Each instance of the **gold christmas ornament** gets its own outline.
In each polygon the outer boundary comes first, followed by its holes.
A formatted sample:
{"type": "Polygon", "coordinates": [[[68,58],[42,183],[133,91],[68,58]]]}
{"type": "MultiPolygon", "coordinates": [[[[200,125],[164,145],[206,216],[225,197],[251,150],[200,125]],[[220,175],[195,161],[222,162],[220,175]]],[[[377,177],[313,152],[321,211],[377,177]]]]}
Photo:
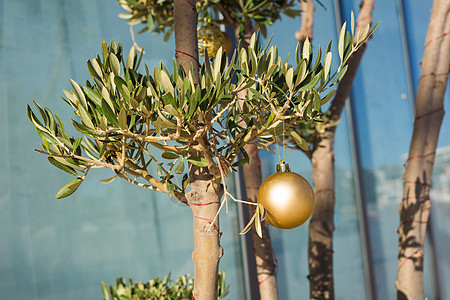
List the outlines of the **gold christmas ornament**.
{"type": "Polygon", "coordinates": [[[227,33],[223,32],[216,26],[211,24],[206,24],[208,25],[203,25],[198,28],[198,41],[199,53],[202,57],[206,48],[209,57],[215,58],[218,49],[222,46],[224,51],[225,51],[229,54],[232,48],[232,42],[230,38],[227,33]]]}
{"type": "Polygon", "coordinates": [[[268,177],[260,186],[257,197],[257,202],[261,204],[264,208],[266,213],[265,220],[272,226],[283,229],[289,229],[297,227],[306,222],[312,214],[314,207],[314,193],[312,187],[305,178],[298,174],[290,171],[289,165],[282,161],[277,166],[277,172],[268,177]]]}

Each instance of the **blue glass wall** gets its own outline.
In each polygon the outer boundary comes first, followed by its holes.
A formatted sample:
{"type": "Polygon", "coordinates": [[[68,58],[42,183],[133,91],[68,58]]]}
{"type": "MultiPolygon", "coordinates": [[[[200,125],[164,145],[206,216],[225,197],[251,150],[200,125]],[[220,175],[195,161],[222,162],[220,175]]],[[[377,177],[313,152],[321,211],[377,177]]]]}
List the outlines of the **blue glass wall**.
{"type": "MultiPolygon", "coordinates": [[[[4,299],[101,299],[100,281],[111,283],[119,276],[131,277],[135,280],[146,280],[172,272],[173,277],[186,273],[193,273],[192,254],[191,210],[164,195],[137,188],[119,180],[109,185],[102,184],[97,180],[111,176],[109,172],[93,172],[77,193],[64,200],[54,200],[56,190],[71,178],[51,166],[45,158],[32,150],[40,141],[25,115],[25,106],[33,99],[51,108],[67,121],[71,116],[70,110],[59,97],[64,89],[70,89],[68,77],[80,82],[88,78],[85,61],[95,56],[103,39],[121,41],[127,50],[132,45],[128,25],[116,16],[122,10],[114,1],[90,0],[0,0],[0,124],[3,134],[0,144],[0,286],[4,299]]],[[[432,1],[378,1],[372,16],[381,23],[366,51],[355,81],[351,99],[352,115],[343,114],[336,135],[336,202],[334,256],[336,299],[369,299],[363,254],[361,224],[357,213],[358,188],[362,188],[369,222],[369,237],[372,247],[377,299],[395,299],[395,281],[397,266],[397,228],[399,221],[397,208],[402,196],[402,176],[412,133],[414,94],[420,75],[420,65],[432,1]],[[357,176],[352,141],[356,141],[362,170],[361,187],[355,186],[357,176]],[[355,132],[351,130],[348,120],[352,120],[355,132]]],[[[450,260],[447,252],[450,247],[450,120],[447,115],[443,122],[433,177],[431,231],[434,243],[426,245],[425,296],[434,299],[441,293],[441,299],[450,298],[450,288],[445,279],[450,277],[450,260]]],[[[307,224],[292,230],[272,230],[273,247],[277,256],[280,299],[309,299],[309,290],[307,260],[307,224]]],[[[236,205],[230,205],[230,213],[221,215],[222,245],[226,251],[219,268],[226,270],[231,289],[228,299],[245,299],[245,291],[236,205]]],[[[316,5],[313,45],[325,47],[331,38],[336,49],[338,15],[340,10],[343,20],[349,20],[351,10],[357,12],[360,0],[322,1],[326,8],[316,5]]],[[[170,66],[174,52],[173,39],[164,45],[161,37],[149,33],[137,36],[137,42],[147,50],[143,61],[150,67],[162,61],[170,66]]],[[[294,34],[301,21],[284,18],[269,29],[269,35],[274,32],[273,44],[278,45],[282,56],[293,55],[296,44],[294,34]]],[[[286,158],[293,170],[303,175],[312,183],[310,161],[299,151],[286,151],[286,158]]],[[[279,157],[261,151],[263,175],[267,177],[274,172],[279,157]]],[[[447,91],[445,102],[447,111],[450,100],[447,91]]]]}

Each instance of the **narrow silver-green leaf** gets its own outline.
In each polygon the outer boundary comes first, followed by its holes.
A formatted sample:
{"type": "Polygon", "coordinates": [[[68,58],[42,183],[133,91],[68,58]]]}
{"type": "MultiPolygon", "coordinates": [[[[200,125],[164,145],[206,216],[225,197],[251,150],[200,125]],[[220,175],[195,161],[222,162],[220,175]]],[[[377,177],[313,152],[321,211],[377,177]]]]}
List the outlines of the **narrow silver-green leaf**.
{"type": "Polygon", "coordinates": [[[310,53],[310,42],[308,37],[307,37],[304,42],[302,52],[302,58],[309,59],[310,53]]]}
{"type": "Polygon", "coordinates": [[[90,117],[85,109],[82,105],[79,105],[78,108],[78,113],[80,117],[83,124],[92,129],[96,128],[95,127],[90,118],[90,117]]]}
{"type": "Polygon", "coordinates": [[[99,181],[105,184],[111,183],[117,176],[117,175],[104,179],[102,179],[99,181]]]}
{"type": "Polygon", "coordinates": [[[83,90],[90,100],[97,106],[101,106],[101,97],[97,92],[92,89],[88,87],[84,86],[83,89],[83,90]]]}
{"type": "Polygon", "coordinates": [[[332,54],[331,52],[327,52],[324,59],[323,74],[322,72],[323,76],[324,77],[322,77],[325,82],[327,78],[328,77],[331,66],[332,58],[332,54]]]}
{"type": "Polygon", "coordinates": [[[112,72],[113,70],[114,75],[119,76],[120,74],[120,63],[117,57],[114,53],[111,53],[109,56],[111,66],[112,72]]]}
{"type": "Polygon", "coordinates": [[[166,159],[175,159],[180,157],[180,155],[172,152],[166,151],[161,154],[162,157],[166,159]]]}
{"type": "Polygon", "coordinates": [[[208,165],[208,161],[206,159],[199,157],[188,157],[187,159],[190,163],[200,167],[206,167],[208,165]]]}
{"type": "Polygon", "coordinates": [[[174,88],[171,82],[170,78],[166,72],[165,71],[161,71],[161,84],[165,92],[169,92],[173,97],[175,97],[174,88]]]}
{"type": "Polygon", "coordinates": [[[125,109],[123,108],[122,108],[119,113],[118,118],[119,127],[122,129],[128,129],[127,118],[127,113],[125,109]]]}
{"type": "Polygon", "coordinates": [[[81,87],[78,83],[73,80],[69,78],[69,81],[74,91],[77,98],[81,103],[83,106],[83,107],[87,109],[87,104],[86,99],[81,87]]]}
{"type": "Polygon", "coordinates": [[[330,91],[321,101],[321,105],[323,105],[331,100],[334,95],[335,95],[336,91],[336,89],[334,89],[330,91]]]}
{"type": "Polygon", "coordinates": [[[80,177],[79,177],[72,180],[66,184],[58,191],[56,195],[56,199],[61,199],[69,196],[75,192],[81,184],[83,181],[84,180],[80,177]]]}
{"type": "Polygon", "coordinates": [[[126,68],[131,69],[134,67],[134,62],[136,55],[136,50],[133,45],[130,50],[126,62],[126,68]]]}
{"type": "Polygon", "coordinates": [[[176,174],[182,174],[184,171],[185,167],[184,160],[181,160],[179,164],[175,167],[174,172],[176,174]]]}
{"type": "Polygon", "coordinates": [[[302,150],[307,151],[309,150],[309,148],[308,144],[298,133],[294,131],[290,131],[290,133],[293,138],[295,142],[302,150]]]}
{"type": "Polygon", "coordinates": [[[344,51],[344,42],[346,30],[346,23],[345,21],[341,29],[339,37],[338,46],[338,50],[339,56],[342,63],[344,51]]]}
{"type": "Polygon", "coordinates": [[[109,105],[108,104],[103,98],[102,100],[102,109],[104,114],[109,122],[110,123],[116,127],[120,127],[117,119],[116,116],[109,105]]]}
{"type": "Polygon", "coordinates": [[[49,160],[49,162],[58,168],[72,175],[77,176],[78,176],[78,173],[72,168],[66,165],[61,163],[58,161],[53,157],[49,156],[47,159],[49,160]]]}
{"type": "Polygon", "coordinates": [[[286,83],[290,91],[292,92],[293,88],[293,76],[294,70],[295,69],[291,68],[287,71],[286,76],[286,83]]]}
{"type": "Polygon", "coordinates": [[[245,228],[238,234],[243,235],[250,231],[252,227],[255,222],[255,221],[258,216],[257,217],[257,213],[256,211],[249,221],[245,227],[245,228]]]}

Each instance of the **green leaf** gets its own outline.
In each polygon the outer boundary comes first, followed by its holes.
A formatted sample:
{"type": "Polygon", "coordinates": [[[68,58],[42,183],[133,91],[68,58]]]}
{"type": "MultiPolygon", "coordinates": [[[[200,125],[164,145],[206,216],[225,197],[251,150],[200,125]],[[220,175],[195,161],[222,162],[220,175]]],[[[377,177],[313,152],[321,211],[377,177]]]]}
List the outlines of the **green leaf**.
{"type": "Polygon", "coordinates": [[[175,153],[166,151],[161,154],[162,157],[166,159],[175,159],[180,157],[180,155],[175,153]]]}
{"type": "Polygon", "coordinates": [[[165,186],[169,195],[169,196],[173,196],[173,195],[175,188],[174,186],[171,182],[167,181],[166,180],[165,186]]]}
{"type": "Polygon", "coordinates": [[[66,165],[61,163],[58,161],[53,157],[49,156],[47,158],[51,164],[52,164],[58,168],[72,175],[77,176],[78,176],[78,173],[72,168],[66,165]]]}
{"type": "Polygon", "coordinates": [[[90,88],[85,86],[83,89],[84,92],[93,103],[97,106],[101,106],[101,97],[97,92],[90,88]]]}
{"type": "Polygon", "coordinates": [[[332,58],[332,54],[331,52],[327,52],[324,59],[323,75],[323,80],[324,82],[327,78],[331,67],[332,58]]]}
{"type": "Polygon", "coordinates": [[[335,94],[336,93],[336,89],[334,89],[330,91],[321,101],[321,105],[323,105],[332,99],[332,98],[335,94]]]}
{"type": "Polygon", "coordinates": [[[75,152],[79,146],[82,140],[82,139],[83,138],[79,137],[74,141],[73,146],[73,152],[75,152]]]}
{"type": "Polygon", "coordinates": [[[102,179],[99,181],[105,184],[107,184],[113,181],[114,181],[114,179],[118,176],[117,175],[104,179],[102,179]]]}
{"type": "Polygon", "coordinates": [[[78,121],[72,120],[73,125],[77,131],[78,131],[83,134],[91,135],[96,136],[102,136],[98,134],[97,135],[96,131],[83,124],[76,122],[78,121]]]}
{"type": "Polygon", "coordinates": [[[294,131],[290,131],[290,133],[293,138],[295,142],[298,146],[299,148],[305,151],[308,151],[309,149],[308,143],[296,132],[294,131]]]}
{"type": "Polygon", "coordinates": [[[119,125],[121,129],[128,129],[127,118],[127,113],[125,109],[126,108],[122,108],[119,113],[118,120],[119,125]]]}
{"type": "Polygon", "coordinates": [[[302,52],[302,58],[307,59],[309,59],[310,53],[310,42],[308,37],[306,37],[306,38],[303,45],[302,52]]]}
{"type": "Polygon", "coordinates": [[[95,127],[94,124],[93,124],[91,119],[87,112],[82,105],[78,105],[78,113],[80,117],[83,124],[92,129],[96,128],[95,127]]]}
{"type": "Polygon", "coordinates": [[[87,109],[87,104],[86,99],[81,87],[78,83],[73,80],[69,78],[70,83],[74,91],[77,98],[78,99],[85,109],[87,109]]]}
{"type": "Polygon", "coordinates": [[[114,53],[111,53],[109,56],[109,58],[112,70],[114,74],[114,75],[119,76],[120,74],[120,63],[117,57],[114,53]]]}
{"type": "Polygon", "coordinates": [[[191,157],[193,156],[187,158],[187,160],[192,164],[201,167],[206,167],[208,165],[208,161],[204,158],[200,157],[191,157]]]}
{"type": "Polygon", "coordinates": [[[322,71],[322,70],[312,78],[311,81],[298,89],[298,92],[300,92],[311,89],[312,88],[318,83],[321,77],[322,71]]]}
{"type": "Polygon", "coordinates": [[[166,72],[162,71],[161,74],[161,84],[163,88],[166,93],[168,92],[169,93],[174,97],[175,97],[174,90],[174,88],[171,82],[170,78],[166,72]]]}
{"type": "Polygon", "coordinates": [[[287,71],[286,76],[286,83],[290,91],[292,92],[293,88],[293,76],[294,70],[295,69],[291,68],[287,71]]]}
{"type": "Polygon", "coordinates": [[[83,178],[79,177],[72,180],[66,184],[58,191],[56,195],[56,199],[61,199],[69,196],[74,193],[81,184],[83,182],[83,178]]]}
{"type": "Polygon", "coordinates": [[[275,114],[272,112],[269,116],[269,117],[266,123],[266,126],[270,126],[272,122],[275,117],[275,114]]]}
{"type": "Polygon", "coordinates": [[[177,174],[182,174],[184,171],[185,167],[184,160],[181,160],[180,162],[174,170],[174,173],[177,174]]]}
{"type": "Polygon", "coordinates": [[[257,217],[257,213],[255,210],[255,213],[251,218],[245,227],[245,228],[238,234],[243,235],[250,231],[253,225],[254,224],[257,217]]]}
{"type": "Polygon", "coordinates": [[[105,40],[103,40],[101,46],[101,48],[104,64],[105,62],[109,52],[108,47],[108,45],[107,45],[105,40]]]}
{"type": "Polygon", "coordinates": [[[27,114],[29,119],[37,129],[40,129],[42,131],[47,131],[47,130],[38,119],[33,112],[30,106],[27,103],[27,114]]]}
{"type": "Polygon", "coordinates": [[[94,67],[91,60],[87,60],[87,65],[88,71],[92,78],[96,78],[101,80],[101,76],[94,67]]]}
{"type": "Polygon", "coordinates": [[[339,74],[332,84],[333,85],[339,82],[343,77],[345,75],[348,68],[348,65],[345,65],[341,70],[339,74]]]}
{"type": "Polygon", "coordinates": [[[37,132],[41,138],[46,140],[50,143],[59,146],[61,143],[57,138],[50,134],[46,131],[43,131],[38,128],[36,128],[37,132]]]}
{"type": "Polygon", "coordinates": [[[233,167],[238,167],[243,165],[249,162],[244,158],[245,159],[241,159],[237,161],[232,164],[233,167]]]}
{"type": "Polygon", "coordinates": [[[134,62],[136,55],[136,50],[133,45],[130,50],[126,62],[126,68],[128,69],[132,69],[134,66],[134,62]]]}
{"type": "Polygon", "coordinates": [[[346,23],[345,21],[341,29],[339,37],[338,46],[338,50],[339,56],[342,63],[343,57],[345,44],[344,42],[346,30],[346,23]]]}
{"type": "Polygon", "coordinates": [[[110,123],[116,127],[120,127],[117,119],[116,116],[109,105],[108,104],[103,98],[102,100],[101,106],[103,111],[103,112],[107,119],[109,123],[110,123]]]}
{"type": "Polygon", "coordinates": [[[157,171],[157,175],[160,177],[164,174],[163,171],[162,167],[159,165],[158,164],[157,171]]]}

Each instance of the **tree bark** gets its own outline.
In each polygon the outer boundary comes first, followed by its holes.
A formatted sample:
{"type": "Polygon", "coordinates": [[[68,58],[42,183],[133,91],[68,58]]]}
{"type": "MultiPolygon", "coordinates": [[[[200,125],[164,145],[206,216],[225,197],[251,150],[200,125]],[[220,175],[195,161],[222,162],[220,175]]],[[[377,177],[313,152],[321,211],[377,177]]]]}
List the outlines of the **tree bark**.
{"type": "MultiPolygon", "coordinates": [[[[271,243],[269,227],[268,222],[262,222],[262,239],[257,235],[256,231],[252,231],[253,248],[255,253],[257,277],[260,295],[260,300],[277,300],[278,298],[276,270],[276,263],[271,243]]],[[[249,156],[249,163],[243,166],[244,178],[246,190],[247,201],[254,202],[256,203],[258,190],[262,182],[261,163],[259,158],[258,149],[255,145],[251,145],[244,146],[249,156]]],[[[254,209],[248,207],[250,216],[254,213],[254,209]]]]}
{"type": "Polygon", "coordinates": [[[440,129],[444,114],[444,97],[448,76],[450,60],[450,38],[448,34],[450,30],[450,2],[446,0],[434,0],[427,35],[425,40],[424,55],[416,99],[416,109],[413,133],[405,172],[403,176],[404,185],[403,198],[399,208],[400,216],[398,254],[398,265],[396,286],[398,299],[423,299],[423,279],[424,245],[431,204],[429,195],[432,172],[440,129]]]}
{"type": "MultiPolygon", "coordinates": [[[[218,285],[218,268],[220,259],[224,253],[220,243],[220,233],[219,220],[217,215],[223,191],[218,174],[218,170],[207,167],[200,167],[190,164],[189,171],[191,181],[190,190],[186,197],[193,214],[194,249],[192,255],[194,263],[194,282],[193,299],[200,300],[217,300],[218,285]]],[[[177,61],[184,69],[187,74],[192,70],[192,76],[196,84],[200,83],[199,76],[196,0],[174,0],[175,49],[177,61]]],[[[193,156],[200,156],[198,149],[189,154],[193,156]]]]}
{"type": "Polygon", "coordinates": [[[301,12],[301,25],[300,29],[296,31],[295,36],[296,39],[302,46],[307,37],[308,37],[311,41],[313,37],[314,15],[315,6],[314,5],[313,0],[309,0],[303,1],[304,0],[299,0],[300,4],[301,12]]]}
{"type": "MultiPolygon", "coordinates": [[[[278,296],[276,270],[276,261],[272,247],[268,222],[262,222],[262,237],[261,239],[253,229],[252,234],[253,249],[255,254],[256,268],[260,300],[278,300],[278,296]]],[[[250,144],[244,146],[244,149],[247,153],[249,157],[249,163],[244,165],[242,168],[244,175],[244,180],[246,191],[247,201],[256,203],[258,190],[262,182],[261,163],[259,156],[259,150],[256,145],[250,144]]],[[[239,30],[239,24],[234,24],[234,31],[237,40],[241,38],[241,46],[247,49],[252,35],[254,32],[250,19],[246,19],[245,29],[245,37],[240,37],[239,30]]],[[[244,98],[248,90],[244,90],[239,93],[239,98],[244,98]]],[[[253,207],[247,206],[250,215],[253,215],[255,211],[253,207]]]]}
{"type": "Polygon", "coordinates": [[[315,151],[313,151],[311,158],[313,170],[313,180],[315,191],[315,206],[313,215],[310,220],[309,227],[309,240],[308,245],[309,267],[310,299],[334,299],[333,259],[333,242],[334,222],[333,218],[334,214],[335,196],[334,184],[335,180],[334,171],[334,130],[328,130],[319,138],[321,139],[315,151]]]}
{"type": "MultiPolygon", "coordinates": [[[[346,74],[341,81],[338,86],[335,97],[332,101],[330,109],[330,116],[326,123],[317,127],[317,144],[313,149],[311,156],[313,171],[313,179],[315,191],[315,208],[309,224],[309,273],[308,278],[310,282],[310,299],[334,299],[333,254],[334,213],[335,205],[335,190],[334,139],[336,127],[338,123],[347,98],[349,97],[354,79],[367,44],[360,46],[358,51],[351,56],[348,63],[348,69],[346,74]]],[[[367,0],[362,2],[357,23],[356,32],[372,22],[371,14],[373,9],[373,0],[367,0]]]]}

